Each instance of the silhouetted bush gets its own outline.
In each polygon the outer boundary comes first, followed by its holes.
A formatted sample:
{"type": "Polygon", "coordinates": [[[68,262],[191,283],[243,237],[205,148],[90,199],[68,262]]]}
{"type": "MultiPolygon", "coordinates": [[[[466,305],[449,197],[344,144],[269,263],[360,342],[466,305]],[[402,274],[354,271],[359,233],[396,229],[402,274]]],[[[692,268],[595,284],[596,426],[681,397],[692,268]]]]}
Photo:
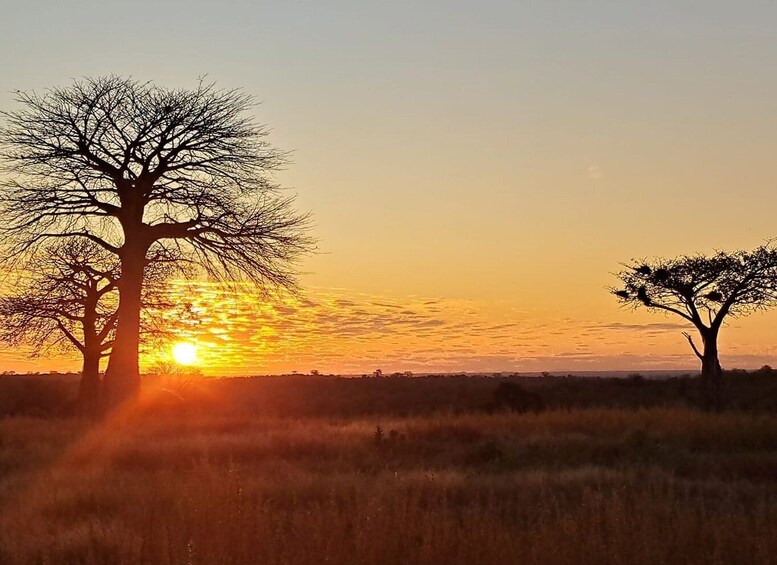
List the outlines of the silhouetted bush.
{"type": "Polygon", "coordinates": [[[522,413],[532,411],[542,411],[545,407],[544,403],[539,395],[535,393],[527,391],[519,384],[511,382],[502,382],[496,388],[493,393],[493,406],[498,409],[507,409],[516,412],[522,413]]]}
{"type": "Polygon", "coordinates": [[[76,402],[78,391],[78,376],[69,374],[53,376],[0,376],[0,416],[64,417],[76,415],[76,402]]]}

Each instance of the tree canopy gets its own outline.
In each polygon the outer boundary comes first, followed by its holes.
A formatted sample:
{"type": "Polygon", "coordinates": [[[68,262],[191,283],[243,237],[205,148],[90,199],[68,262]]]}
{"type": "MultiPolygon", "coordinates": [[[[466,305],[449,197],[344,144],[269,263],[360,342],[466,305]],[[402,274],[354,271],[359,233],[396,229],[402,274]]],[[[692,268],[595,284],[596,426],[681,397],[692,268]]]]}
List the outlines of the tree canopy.
{"type": "Polygon", "coordinates": [[[719,252],[712,255],[693,255],[670,259],[657,259],[633,261],[617,274],[623,285],[613,291],[623,304],[668,312],[679,316],[697,326],[702,325],[712,328],[720,328],[727,316],[741,316],[773,306],[777,301],[777,249],[768,243],[751,251],[719,252]]]}
{"type": "Polygon", "coordinates": [[[193,90],[170,89],[120,76],[85,78],[66,87],[48,89],[45,93],[17,92],[16,99],[21,109],[0,113],[6,121],[0,133],[0,153],[7,172],[0,195],[4,234],[11,244],[11,255],[26,254],[47,239],[67,237],[87,238],[113,253],[119,253],[127,243],[127,229],[143,225],[142,233],[130,234],[147,246],[174,247],[213,276],[231,280],[246,277],[260,284],[294,286],[294,258],[311,247],[312,240],[305,235],[308,216],[291,212],[293,197],[283,196],[272,174],[286,163],[286,154],[272,147],[265,139],[269,131],[249,114],[256,101],[238,89],[224,90],[203,81],[193,90]]]}
{"type": "Polygon", "coordinates": [[[621,287],[610,289],[623,305],[636,308],[641,307],[678,316],[694,325],[703,342],[700,350],[689,333],[684,333],[694,353],[702,363],[702,378],[708,405],[719,407],[722,372],[718,356],[718,335],[727,318],[747,315],[777,305],[777,248],[770,242],[751,251],[717,252],[711,255],[687,255],[672,259],[661,258],[633,261],[616,275],[621,280],[621,287]]]}
{"type": "Polygon", "coordinates": [[[2,113],[6,123],[0,130],[0,153],[6,173],[0,186],[0,219],[10,261],[30,260],[51,240],[88,240],[119,259],[120,271],[116,333],[105,380],[107,403],[116,405],[134,395],[140,387],[138,356],[140,344],[142,298],[146,267],[158,256],[172,256],[223,280],[248,279],[264,290],[277,287],[296,288],[297,259],[314,246],[308,234],[308,216],[294,211],[294,197],[283,194],[273,176],[286,162],[285,155],[267,142],[267,128],[257,124],[251,113],[255,100],[240,90],[225,90],[201,81],[194,89],[172,89],[123,77],[111,76],[78,80],[66,87],[49,89],[43,93],[17,92],[18,110],[2,113]]]}
{"type": "Polygon", "coordinates": [[[49,349],[72,346],[83,353],[88,341],[84,324],[89,322],[101,354],[110,350],[116,319],[116,281],[119,276],[118,263],[94,244],[84,240],[79,242],[59,243],[47,247],[34,261],[25,265],[23,270],[15,277],[14,288],[0,298],[0,339],[14,345],[28,345],[36,355],[49,349]]]}

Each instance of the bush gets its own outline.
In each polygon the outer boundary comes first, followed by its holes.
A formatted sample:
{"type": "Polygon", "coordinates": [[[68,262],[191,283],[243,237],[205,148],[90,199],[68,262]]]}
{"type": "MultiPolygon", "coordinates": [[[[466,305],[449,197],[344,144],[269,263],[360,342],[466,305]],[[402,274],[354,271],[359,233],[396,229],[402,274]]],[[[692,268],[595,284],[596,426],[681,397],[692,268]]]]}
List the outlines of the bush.
{"type": "Polygon", "coordinates": [[[542,411],[545,407],[544,403],[539,395],[535,393],[527,391],[520,385],[512,382],[501,382],[496,388],[493,393],[493,404],[495,408],[508,410],[521,413],[532,411],[542,411]]]}

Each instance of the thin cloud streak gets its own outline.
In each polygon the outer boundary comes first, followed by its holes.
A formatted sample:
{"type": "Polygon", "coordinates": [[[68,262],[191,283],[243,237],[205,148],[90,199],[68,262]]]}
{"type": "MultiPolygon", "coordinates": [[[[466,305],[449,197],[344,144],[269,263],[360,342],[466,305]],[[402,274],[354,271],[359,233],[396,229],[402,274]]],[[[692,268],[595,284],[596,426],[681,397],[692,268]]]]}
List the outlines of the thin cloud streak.
{"type": "MultiPolygon", "coordinates": [[[[248,284],[225,285],[207,282],[177,281],[169,288],[171,299],[190,303],[200,322],[177,331],[177,340],[196,344],[204,373],[215,376],[308,372],[315,369],[323,373],[364,374],[380,368],[385,372],[401,371],[428,372],[463,372],[690,369],[697,365],[681,333],[687,326],[674,323],[634,323],[582,320],[519,308],[515,305],[496,302],[414,296],[399,298],[356,292],[340,288],[312,288],[301,296],[282,296],[270,302],[248,284]]],[[[0,361],[17,370],[77,369],[77,358],[65,356],[30,361],[23,352],[0,348],[0,361]]],[[[776,349],[766,346],[756,350],[733,342],[722,360],[727,367],[753,367],[775,363],[776,349]]],[[[144,357],[145,368],[170,355],[171,344],[155,354],[144,357]]]]}

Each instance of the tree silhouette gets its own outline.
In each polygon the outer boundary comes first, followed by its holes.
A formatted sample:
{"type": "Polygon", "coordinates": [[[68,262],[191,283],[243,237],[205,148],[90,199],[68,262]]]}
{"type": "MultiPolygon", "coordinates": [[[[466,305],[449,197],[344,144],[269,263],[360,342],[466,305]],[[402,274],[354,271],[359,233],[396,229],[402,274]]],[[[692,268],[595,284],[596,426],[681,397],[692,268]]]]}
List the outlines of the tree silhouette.
{"type": "Polygon", "coordinates": [[[85,413],[92,413],[97,406],[100,384],[100,359],[108,354],[112,345],[116,323],[116,283],[119,273],[118,265],[109,254],[91,242],[84,240],[74,244],[57,244],[48,248],[28,266],[15,283],[14,294],[0,298],[0,339],[12,345],[28,344],[36,355],[54,348],[75,347],[83,357],[82,375],[79,387],[79,407],[85,413]]]}
{"type": "Polygon", "coordinates": [[[192,90],[170,89],[125,78],[112,76],[74,81],[69,87],[48,89],[44,94],[18,92],[16,98],[22,109],[3,113],[6,123],[0,131],[0,154],[8,167],[0,198],[0,214],[11,260],[34,255],[40,245],[52,238],[83,238],[117,256],[120,266],[118,319],[115,340],[105,379],[105,394],[110,405],[132,396],[140,386],[138,366],[141,297],[148,256],[171,251],[214,276],[226,280],[246,278],[264,289],[295,286],[294,268],[296,259],[313,246],[306,233],[307,217],[293,211],[293,198],[282,196],[270,175],[284,163],[284,156],[265,141],[267,130],[248,115],[254,100],[239,90],[223,90],[202,82],[192,90]]]}
{"type": "MultiPolygon", "coordinates": [[[[92,242],[83,240],[58,242],[45,248],[26,265],[15,279],[13,290],[0,298],[0,340],[13,345],[28,345],[35,357],[48,351],[73,347],[79,351],[83,359],[78,401],[80,412],[91,415],[97,410],[101,389],[100,360],[110,354],[113,345],[117,320],[119,265],[114,255],[92,242]]],[[[196,322],[188,304],[170,299],[165,292],[165,283],[172,273],[169,262],[157,257],[144,272],[146,278],[142,300],[144,314],[141,318],[142,344],[155,344],[170,338],[178,325],[196,322]]]]}
{"type": "Polygon", "coordinates": [[[722,371],[718,356],[718,335],[727,317],[744,316],[777,304],[777,249],[770,243],[750,251],[718,252],[710,256],[704,255],[683,256],[675,259],[656,259],[632,262],[616,275],[624,285],[612,291],[623,304],[670,313],[690,322],[697,330],[702,342],[701,350],[696,346],[691,335],[684,333],[694,353],[701,362],[701,372],[706,404],[710,407],[720,407],[722,371]]]}

